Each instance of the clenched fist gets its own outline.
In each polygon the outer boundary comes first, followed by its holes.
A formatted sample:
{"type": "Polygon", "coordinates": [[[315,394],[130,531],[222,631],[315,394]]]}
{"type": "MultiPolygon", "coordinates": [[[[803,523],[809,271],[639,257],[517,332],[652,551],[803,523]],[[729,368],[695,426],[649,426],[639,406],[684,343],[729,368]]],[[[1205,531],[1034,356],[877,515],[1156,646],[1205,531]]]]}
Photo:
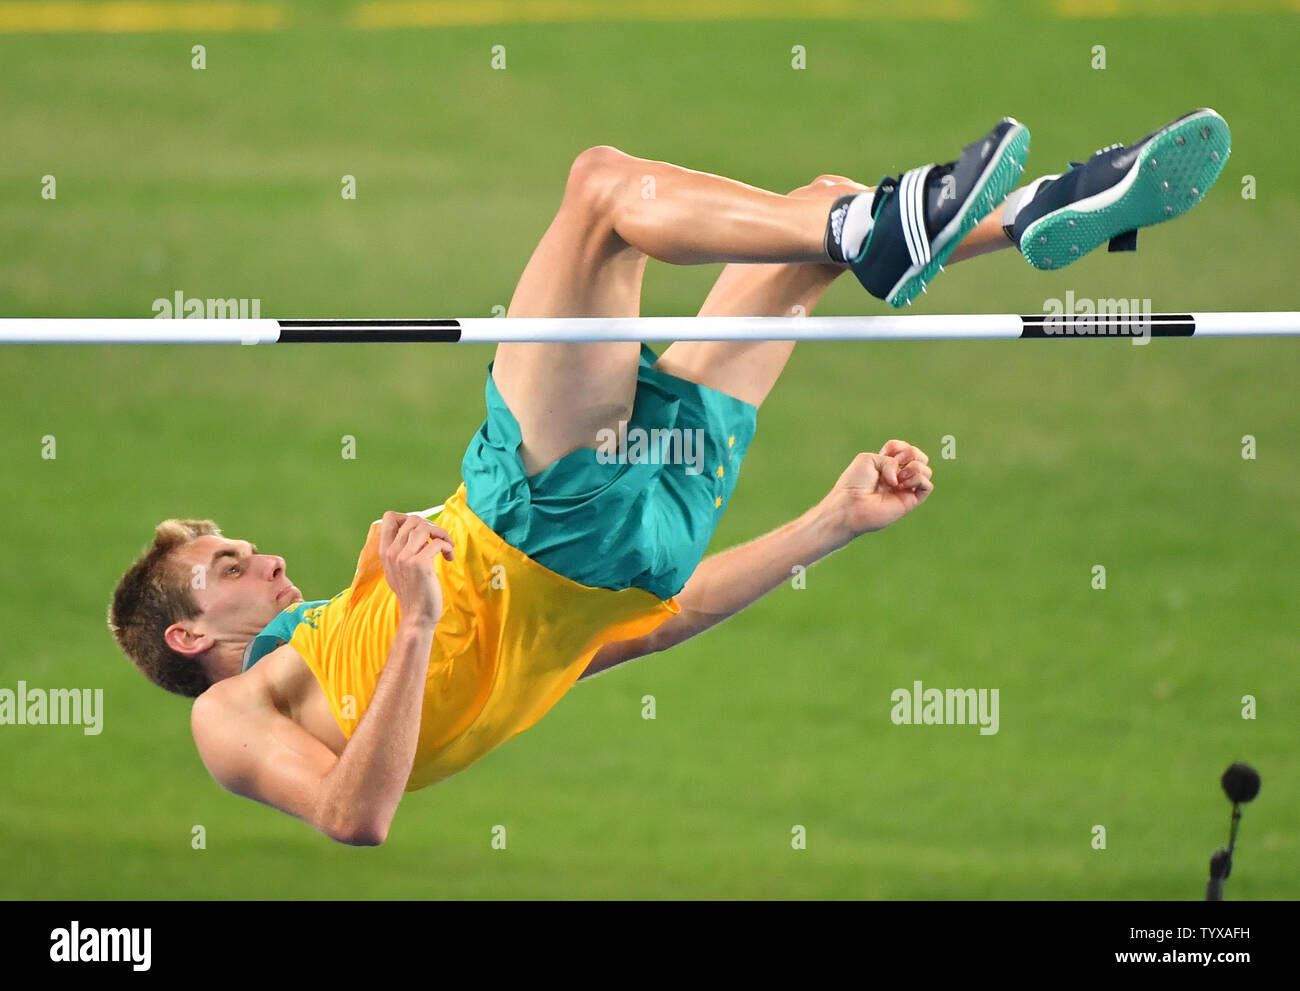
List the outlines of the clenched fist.
{"type": "Polygon", "coordinates": [[[927,455],[918,448],[900,440],[889,440],[878,453],[865,452],[858,455],[843,473],[827,498],[848,539],[882,529],[901,518],[925,500],[933,489],[927,455]]]}

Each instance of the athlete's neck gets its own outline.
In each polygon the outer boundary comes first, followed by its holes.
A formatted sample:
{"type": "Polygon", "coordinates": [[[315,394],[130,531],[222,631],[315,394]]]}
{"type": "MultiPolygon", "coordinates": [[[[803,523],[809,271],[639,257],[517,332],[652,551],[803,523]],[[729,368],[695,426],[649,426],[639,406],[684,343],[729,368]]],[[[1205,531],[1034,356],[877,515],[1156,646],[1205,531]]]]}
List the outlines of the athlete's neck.
{"type": "Polygon", "coordinates": [[[206,652],[201,663],[212,684],[241,673],[245,651],[250,640],[220,640],[206,652]]]}

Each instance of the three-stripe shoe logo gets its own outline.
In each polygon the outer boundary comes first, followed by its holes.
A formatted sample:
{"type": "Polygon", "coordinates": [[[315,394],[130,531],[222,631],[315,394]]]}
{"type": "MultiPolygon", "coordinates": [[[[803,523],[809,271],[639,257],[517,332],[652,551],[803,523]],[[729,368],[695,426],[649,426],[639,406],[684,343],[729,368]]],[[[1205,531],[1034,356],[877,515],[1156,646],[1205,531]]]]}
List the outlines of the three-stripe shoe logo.
{"type": "Polygon", "coordinates": [[[913,266],[925,266],[931,261],[931,248],[924,221],[925,178],[933,167],[933,163],[910,170],[903,175],[899,187],[900,215],[904,237],[913,266]]]}
{"type": "Polygon", "coordinates": [[[846,203],[845,205],[837,208],[832,212],[831,219],[832,233],[837,245],[841,240],[843,224],[848,211],[848,207],[846,203]]]}

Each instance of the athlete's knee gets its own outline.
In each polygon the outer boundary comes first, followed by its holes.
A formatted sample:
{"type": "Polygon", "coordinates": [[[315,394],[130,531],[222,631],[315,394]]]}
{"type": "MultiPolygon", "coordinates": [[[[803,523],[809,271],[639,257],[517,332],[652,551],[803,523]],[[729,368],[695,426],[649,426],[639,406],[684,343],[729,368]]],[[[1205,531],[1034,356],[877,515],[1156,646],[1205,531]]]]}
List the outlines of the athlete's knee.
{"type": "Polygon", "coordinates": [[[601,145],[586,149],[576,157],[571,168],[565,190],[565,203],[572,208],[599,214],[612,214],[618,201],[620,190],[625,187],[633,157],[611,146],[601,145]]]}
{"type": "Polygon", "coordinates": [[[808,184],[791,191],[790,196],[810,196],[827,195],[833,193],[840,195],[868,191],[872,189],[844,176],[825,174],[819,176],[808,184]]]}

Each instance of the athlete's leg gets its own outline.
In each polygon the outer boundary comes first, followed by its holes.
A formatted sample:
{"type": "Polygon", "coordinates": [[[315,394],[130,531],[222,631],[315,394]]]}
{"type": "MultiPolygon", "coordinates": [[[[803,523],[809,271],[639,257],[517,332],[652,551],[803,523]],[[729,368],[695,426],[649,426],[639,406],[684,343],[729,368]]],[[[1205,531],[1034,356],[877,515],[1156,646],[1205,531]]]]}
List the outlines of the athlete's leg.
{"type": "MultiPolygon", "coordinates": [[[[725,261],[824,262],[823,238],[834,193],[789,198],[721,177],[627,155],[607,146],[586,150],[574,163],[559,212],[535,251],[516,288],[508,316],[637,316],[641,281],[647,255],[678,264],[725,261]]],[[[502,344],[497,350],[493,378],[520,426],[523,442],[520,452],[527,472],[533,475],[578,446],[597,447],[597,431],[631,415],[640,351],[636,343],[604,344],[502,344]]]]}
{"type": "MultiPolygon", "coordinates": [[[[699,311],[699,316],[808,316],[825,291],[848,267],[827,262],[818,264],[727,264],[699,311]]],[[[657,369],[739,398],[757,407],[762,404],[784,368],[795,344],[791,341],[759,341],[685,342],[672,343],[654,364],[657,369]]],[[[870,191],[865,187],[839,176],[823,176],[789,194],[792,198],[834,199],[851,192],[870,191]]]]}
{"type": "MultiPolygon", "coordinates": [[[[784,316],[809,315],[825,291],[848,266],[826,264],[730,264],[723,270],[698,314],[702,316],[784,316]]],[[[655,364],[657,369],[721,391],[760,407],[777,380],[794,348],[794,341],[724,342],[680,342],[670,345],[655,364]]],[[[1012,246],[995,212],[979,224],[958,246],[950,258],[951,263],[1012,246]]],[[[869,192],[873,189],[841,176],[823,175],[813,182],[790,193],[790,197],[823,198],[828,191],[834,198],[854,192],[869,192]]]]}
{"type": "Polygon", "coordinates": [[[999,203],[992,214],[984,218],[955,248],[949,259],[948,264],[955,264],[961,261],[992,252],[1015,247],[1003,229],[999,203]]]}

